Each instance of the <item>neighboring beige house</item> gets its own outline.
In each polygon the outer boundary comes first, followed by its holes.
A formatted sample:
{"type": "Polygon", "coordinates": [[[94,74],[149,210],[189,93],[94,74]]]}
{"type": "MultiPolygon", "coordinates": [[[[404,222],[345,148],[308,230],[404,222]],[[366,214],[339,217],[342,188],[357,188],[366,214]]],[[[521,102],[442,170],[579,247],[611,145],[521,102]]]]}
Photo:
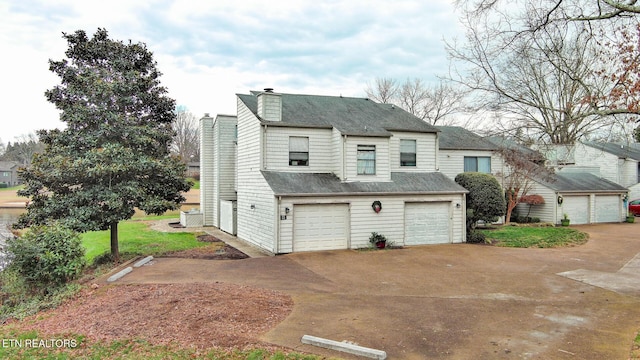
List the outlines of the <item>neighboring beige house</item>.
{"type": "Polygon", "coordinates": [[[461,127],[455,126],[438,126],[437,128],[441,131],[439,145],[439,168],[442,173],[453,179],[459,174],[465,172],[479,172],[493,174],[502,184],[502,176],[505,171],[504,162],[501,155],[497,152],[498,146],[474,133],[461,127]]]}
{"type": "Polygon", "coordinates": [[[438,170],[439,130],[398,107],[361,98],[282,94],[266,90],[237,95],[237,124],[234,117],[203,118],[201,124],[209,133],[201,133],[201,205],[205,224],[222,227],[223,220],[234,218],[233,209],[237,209],[234,226],[238,237],[273,253],[356,248],[368,247],[370,232],[379,232],[398,245],[409,245],[465,242],[465,190],[438,170]],[[228,174],[235,167],[235,180],[228,174]]]}
{"type": "Polygon", "coordinates": [[[18,175],[18,170],[20,166],[19,163],[12,161],[0,161],[0,183],[7,184],[5,185],[9,187],[19,185],[20,181],[18,175]]]}

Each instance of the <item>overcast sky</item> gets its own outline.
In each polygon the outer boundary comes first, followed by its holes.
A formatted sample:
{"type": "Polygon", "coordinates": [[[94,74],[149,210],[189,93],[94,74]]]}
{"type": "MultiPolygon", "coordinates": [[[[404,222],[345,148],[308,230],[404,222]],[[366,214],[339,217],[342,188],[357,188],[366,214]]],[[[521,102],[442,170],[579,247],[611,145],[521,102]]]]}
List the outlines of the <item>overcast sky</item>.
{"type": "Polygon", "coordinates": [[[146,1],[116,0],[109,1],[71,0],[40,1],[28,0],[0,0],[0,67],[2,83],[0,98],[3,111],[0,138],[4,143],[39,129],[63,128],[58,111],[44,98],[44,91],[59,83],[59,79],[48,70],[48,59],[61,60],[68,45],[61,35],[82,29],[91,37],[99,27],[107,28],[112,39],[145,43],[152,52],[163,75],[161,81],[173,98],[199,118],[204,114],[236,114],[235,94],[271,87],[278,92],[365,97],[364,89],[378,77],[390,77],[402,81],[408,78],[419,78],[429,82],[447,71],[448,65],[443,39],[452,39],[459,31],[455,10],[450,0],[351,0],[347,1],[299,0],[213,0],[209,1],[181,0],[146,1]]]}

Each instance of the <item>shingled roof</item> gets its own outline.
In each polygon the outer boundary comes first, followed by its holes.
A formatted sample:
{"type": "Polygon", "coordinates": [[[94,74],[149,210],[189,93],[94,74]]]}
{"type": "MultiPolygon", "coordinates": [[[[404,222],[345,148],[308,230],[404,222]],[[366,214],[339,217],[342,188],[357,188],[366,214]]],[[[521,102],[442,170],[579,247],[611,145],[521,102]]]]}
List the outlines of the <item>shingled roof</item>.
{"type": "Polygon", "coordinates": [[[315,196],[348,195],[387,194],[401,193],[406,194],[434,194],[467,193],[465,189],[446,176],[439,172],[427,173],[409,173],[395,172],[391,173],[391,182],[342,182],[336,175],[329,173],[303,173],[262,171],[264,177],[276,195],[315,196]]]}
{"type": "Polygon", "coordinates": [[[474,133],[461,127],[455,126],[436,126],[441,132],[439,136],[439,148],[445,150],[497,150],[498,146],[474,133]]]}
{"type": "Polygon", "coordinates": [[[565,173],[555,173],[549,181],[538,181],[541,183],[550,188],[559,192],[613,192],[620,193],[628,191],[628,189],[618,184],[603,178],[594,175],[590,173],[578,172],[569,172],[565,173]]]}
{"type": "MultiPolygon", "coordinates": [[[[390,104],[380,104],[365,98],[360,98],[329,96],[289,94],[278,93],[282,101],[282,121],[268,121],[261,119],[262,123],[272,126],[287,126],[321,128],[335,128],[345,135],[391,137],[391,131],[401,131],[431,133],[435,133],[439,130],[400,108],[390,104]]],[[[237,94],[240,100],[257,116],[257,96],[260,92],[251,92],[251,95],[237,94]]]]}
{"type": "Polygon", "coordinates": [[[640,161],[640,149],[638,149],[633,146],[626,145],[614,143],[585,142],[582,143],[589,146],[609,153],[618,156],[619,158],[630,159],[640,161]]]}

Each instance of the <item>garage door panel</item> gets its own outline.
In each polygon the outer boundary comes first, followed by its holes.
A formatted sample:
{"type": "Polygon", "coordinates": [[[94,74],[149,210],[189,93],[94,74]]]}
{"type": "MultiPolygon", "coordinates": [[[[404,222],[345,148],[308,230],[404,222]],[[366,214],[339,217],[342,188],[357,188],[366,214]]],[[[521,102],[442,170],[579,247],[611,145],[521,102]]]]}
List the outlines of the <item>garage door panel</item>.
{"type": "Polygon", "coordinates": [[[324,204],[320,205],[294,205],[294,237],[293,252],[308,251],[346,249],[348,246],[348,234],[349,212],[347,204],[324,204]]]}
{"type": "Polygon", "coordinates": [[[589,223],[589,196],[564,196],[563,205],[563,210],[568,216],[571,221],[571,224],[585,224],[589,223]]]}
{"type": "Polygon", "coordinates": [[[596,222],[600,223],[603,222],[621,222],[621,207],[620,200],[619,196],[615,195],[599,195],[601,196],[596,196],[595,200],[596,222]]]}
{"type": "Polygon", "coordinates": [[[446,202],[435,202],[433,203],[407,203],[405,206],[405,245],[434,244],[451,243],[450,232],[450,203],[446,202]]]}

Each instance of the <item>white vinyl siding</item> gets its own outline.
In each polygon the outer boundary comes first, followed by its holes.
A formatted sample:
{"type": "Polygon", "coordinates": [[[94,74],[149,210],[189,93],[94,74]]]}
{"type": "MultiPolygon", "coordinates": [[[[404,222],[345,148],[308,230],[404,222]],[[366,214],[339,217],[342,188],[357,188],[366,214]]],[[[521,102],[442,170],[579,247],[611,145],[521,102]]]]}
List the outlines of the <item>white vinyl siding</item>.
{"type": "Polygon", "coordinates": [[[345,168],[346,172],[345,181],[390,181],[389,146],[389,138],[347,136],[345,147],[345,168]],[[358,175],[357,163],[358,145],[362,145],[375,146],[375,175],[358,175]]]}
{"type": "Polygon", "coordinates": [[[491,151],[458,150],[441,150],[439,152],[439,161],[440,171],[445,175],[452,179],[453,179],[459,174],[464,172],[464,157],[491,157],[491,173],[500,180],[499,175],[505,171],[506,169],[502,159],[498,154],[495,154],[491,151]]]}
{"type": "Polygon", "coordinates": [[[344,180],[345,169],[344,144],[344,138],[338,130],[334,128],[331,135],[332,155],[332,159],[333,165],[332,170],[335,175],[342,180],[344,180]]]}
{"type": "Polygon", "coordinates": [[[377,232],[386,236],[388,240],[398,245],[405,245],[405,203],[422,202],[447,203],[451,211],[450,216],[449,231],[452,243],[460,243],[465,241],[464,195],[460,194],[450,195],[410,195],[404,196],[398,195],[376,196],[351,196],[283,198],[279,208],[281,219],[279,223],[279,235],[278,253],[288,253],[293,251],[293,231],[295,212],[295,207],[308,204],[349,204],[349,248],[355,249],[370,247],[369,238],[372,232],[377,232]],[[377,214],[372,208],[373,201],[380,201],[383,209],[377,214]],[[291,211],[286,216],[286,207],[291,211]],[[454,204],[462,204],[458,209],[454,204]]]}
{"type": "Polygon", "coordinates": [[[265,170],[275,171],[298,172],[325,173],[332,172],[335,168],[333,151],[331,146],[332,142],[332,133],[331,129],[308,129],[270,126],[272,127],[267,127],[264,148],[266,152],[265,161],[265,170]],[[293,137],[299,137],[308,138],[308,154],[309,160],[307,166],[292,166],[289,164],[290,158],[290,139],[293,137]]]}
{"type": "Polygon", "coordinates": [[[269,251],[274,251],[275,241],[275,198],[273,192],[264,179],[261,173],[261,149],[263,144],[262,127],[253,113],[238,99],[238,181],[237,186],[238,190],[237,203],[237,232],[238,237],[265,249],[269,251]]]}
{"type": "Polygon", "coordinates": [[[273,93],[262,93],[257,96],[258,114],[262,119],[270,121],[281,121],[282,113],[282,100],[281,95],[273,93]]]}
{"type": "Polygon", "coordinates": [[[419,133],[397,132],[393,132],[393,136],[389,139],[391,172],[431,172],[436,171],[436,157],[437,151],[436,134],[432,133],[419,133]],[[416,143],[416,166],[401,166],[401,162],[400,158],[401,148],[400,144],[402,139],[415,139],[416,143]]]}
{"type": "Polygon", "coordinates": [[[557,223],[556,215],[558,206],[557,201],[556,192],[553,190],[534,181],[527,195],[539,195],[543,197],[546,203],[542,204],[529,206],[528,204],[519,204],[514,211],[516,211],[518,215],[526,216],[528,212],[530,217],[537,217],[543,222],[557,223]]]}
{"type": "Polygon", "coordinates": [[[621,167],[621,180],[620,185],[627,187],[637,184],[639,182],[638,173],[638,161],[627,159],[621,159],[622,162],[621,167]]]}
{"type": "Polygon", "coordinates": [[[629,186],[622,183],[621,174],[619,167],[618,157],[614,155],[581,143],[576,143],[574,155],[575,159],[575,166],[583,166],[598,167],[600,170],[600,176],[614,182],[624,186],[629,186]]]}
{"type": "Polygon", "coordinates": [[[201,173],[200,186],[200,205],[203,216],[203,225],[208,226],[215,226],[214,222],[215,216],[213,181],[213,175],[215,171],[214,161],[213,118],[205,117],[200,120],[199,126],[200,136],[200,169],[201,173]]]}

